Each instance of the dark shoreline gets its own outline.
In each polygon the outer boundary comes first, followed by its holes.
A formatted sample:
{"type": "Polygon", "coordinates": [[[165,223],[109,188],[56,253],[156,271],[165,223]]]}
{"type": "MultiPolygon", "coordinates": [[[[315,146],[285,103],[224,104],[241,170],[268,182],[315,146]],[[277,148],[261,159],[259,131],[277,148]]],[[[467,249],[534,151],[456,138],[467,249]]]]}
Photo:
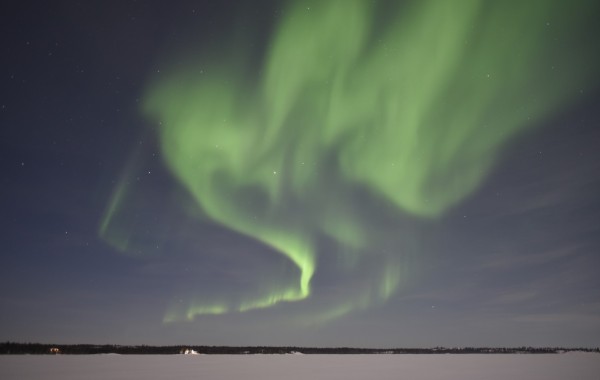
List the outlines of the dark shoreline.
{"type": "Polygon", "coordinates": [[[59,354],[82,355],[98,354],[165,355],[183,354],[192,350],[196,353],[201,354],[241,355],[248,354],[381,354],[557,354],[576,351],[600,353],[600,348],[572,348],[550,347],[471,347],[449,348],[444,347],[426,348],[394,348],[382,349],[345,347],[325,348],[282,346],[212,346],[190,345],[157,346],[143,345],[119,345],[69,344],[53,344],[0,342],[0,355],[10,355],[31,354],[46,355],[59,354]]]}

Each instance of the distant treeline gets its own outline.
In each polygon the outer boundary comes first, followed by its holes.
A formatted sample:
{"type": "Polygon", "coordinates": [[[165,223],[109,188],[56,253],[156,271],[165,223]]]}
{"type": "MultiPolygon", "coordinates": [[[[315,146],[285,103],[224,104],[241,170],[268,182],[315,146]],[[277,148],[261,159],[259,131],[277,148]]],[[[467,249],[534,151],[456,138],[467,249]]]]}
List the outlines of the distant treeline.
{"type": "Polygon", "coordinates": [[[517,353],[528,354],[554,354],[575,351],[600,353],[600,348],[519,347],[509,348],[472,347],[450,348],[443,347],[427,348],[405,348],[383,349],[355,348],[346,347],[328,348],[290,347],[253,346],[243,347],[215,346],[156,346],[140,345],[136,346],[116,345],[70,344],[71,345],[55,344],[21,343],[6,342],[0,344],[0,354],[86,354],[157,354],[161,355],[180,354],[193,351],[199,354],[220,354],[231,355],[254,354],[513,354],[517,353]]]}

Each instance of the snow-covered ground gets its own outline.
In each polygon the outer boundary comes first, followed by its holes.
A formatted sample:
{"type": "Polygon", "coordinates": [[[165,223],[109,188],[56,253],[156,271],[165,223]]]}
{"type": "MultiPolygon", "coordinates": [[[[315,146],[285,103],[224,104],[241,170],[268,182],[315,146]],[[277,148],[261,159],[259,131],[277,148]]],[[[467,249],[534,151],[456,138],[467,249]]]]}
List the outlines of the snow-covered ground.
{"type": "Polygon", "coordinates": [[[42,379],[46,380],[135,379],[151,380],[155,379],[252,380],[283,379],[292,380],[323,379],[334,380],[366,379],[370,380],[389,379],[431,380],[440,379],[484,379],[489,380],[524,379],[528,380],[573,379],[600,379],[600,354],[588,353],[568,353],[564,354],[529,354],[515,355],[511,354],[439,355],[243,355],[239,356],[185,355],[161,356],[157,355],[135,356],[108,355],[0,356],[0,379],[9,380],[42,379]]]}

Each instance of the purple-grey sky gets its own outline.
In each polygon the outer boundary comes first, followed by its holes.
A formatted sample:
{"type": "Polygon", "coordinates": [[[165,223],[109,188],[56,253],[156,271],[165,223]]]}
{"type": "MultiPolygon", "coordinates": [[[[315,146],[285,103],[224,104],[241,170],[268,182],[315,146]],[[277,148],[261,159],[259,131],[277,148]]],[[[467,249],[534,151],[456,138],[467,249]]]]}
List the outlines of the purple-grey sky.
{"type": "Polygon", "coordinates": [[[440,3],[382,1],[314,2],[198,1],[47,2],[9,1],[1,4],[0,166],[3,172],[0,202],[0,340],[75,343],[413,347],[440,346],[600,346],[600,108],[597,6],[591,2],[540,2],[542,10],[513,1],[495,5],[458,1],[446,11],[440,3]],[[294,164],[316,168],[307,173],[294,164]]]}

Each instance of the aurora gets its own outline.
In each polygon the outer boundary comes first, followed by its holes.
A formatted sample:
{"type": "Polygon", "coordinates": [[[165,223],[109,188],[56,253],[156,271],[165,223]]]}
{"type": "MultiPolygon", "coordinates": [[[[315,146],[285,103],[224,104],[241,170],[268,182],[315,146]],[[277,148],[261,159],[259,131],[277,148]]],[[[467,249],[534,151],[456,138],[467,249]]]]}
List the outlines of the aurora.
{"type": "MultiPolygon", "coordinates": [[[[192,320],[199,316],[241,312],[272,307],[279,304],[311,302],[321,259],[329,255],[339,256],[338,269],[350,280],[360,272],[361,282],[354,285],[354,295],[336,299],[308,317],[318,323],[386,301],[409,279],[418,259],[418,233],[404,229],[403,219],[434,223],[476,191],[487,178],[510,142],[572,103],[582,89],[597,81],[596,62],[582,59],[576,53],[567,57],[557,51],[552,34],[566,33],[577,39],[579,21],[586,17],[586,5],[567,12],[559,1],[417,1],[402,5],[356,0],[290,2],[280,22],[275,26],[258,70],[245,66],[242,52],[236,60],[181,58],[150,81],[143,97],[141,113],[155,128],[164,163],[177,186],[185,190],[203,218],[248,237],[283,257],[293,269],[293,279],[282,284],[264,277],[259,292],[205,295],[166,310],[165,322],[192,320]],[[366,211],[361,202],[380,205],[376,216],[366,211]],[[395,227],[381,228],[381,218],[393,219],[395,227]],[[384,22],[376,22],[385,5],[390,8],[384,22]],[[323,239],[337,248],[334,252],[323,249],[323,239]]],[[[135,196],[135,189],[127,185],[135,170],[129,168],[116,188],[100,227],[100,235],[117,250],[130,251],[135,243],[133,228],[124,218],[127,201],[135,196]]]]}

